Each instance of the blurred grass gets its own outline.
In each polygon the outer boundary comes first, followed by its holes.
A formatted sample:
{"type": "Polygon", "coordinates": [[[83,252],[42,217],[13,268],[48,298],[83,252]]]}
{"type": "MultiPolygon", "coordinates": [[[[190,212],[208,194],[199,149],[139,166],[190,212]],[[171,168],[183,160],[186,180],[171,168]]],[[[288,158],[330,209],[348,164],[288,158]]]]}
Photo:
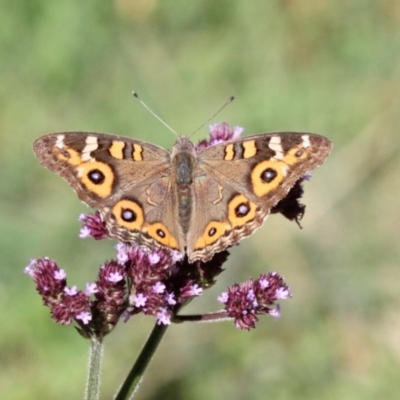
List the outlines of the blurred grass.
{"type": "MultiPolygon", "coordinates": [[[[232,250],[233,254],[219,283],[187,312],[217,310],[216,295],[229,284],[271,269],[284,274],[295,296],[283,305],[283,317],[277,321],[265,318],[253,333],[236,331],[231,324],[172,326],[144,379],[138,399],[327,399],[397,399],[400,356],[399,290],[400,138],[400,4],[389,0],[317,1],[293,0],[261,2],[234,0],[188,2],[181,0],[153,0],[75,1],[18,0],[0,3],[0,171],[1,192],[0,203],[0,303],[1,307],[0,352],[0,388],[3,399],[82,399],[88,346],[70,327],[60,327],[52,323],[29,278],[21,273],[31,257],[49,255],[68,271],[69,283],[83,287],[85,282],[93,280],[99,264],[113,256],[112,242],[79,241],[77,215],[86,209],[60,178],[41,168],[30,150],[32,141],[44,133],[77,129],[109,132],[144,139],[170,148],[175,138],[130,97],[132,88],[177,131],[190,134],[233,94],[237,99],[217,119],[245,127],[247,133],[286,130],[311,131],[328,135],[336,145],[328,162],[314,173],[306,192],[307,211],[302,230],[280,217],[272,216],[262,230],[232,250]]],[[[152,320],[139,317],[125,325],[121,325],[106,340],[102,398],[109,399],[121,382],[151,328],[152,320]]],[[[207,135],[204,128],[195,138],[207,135]]]]}

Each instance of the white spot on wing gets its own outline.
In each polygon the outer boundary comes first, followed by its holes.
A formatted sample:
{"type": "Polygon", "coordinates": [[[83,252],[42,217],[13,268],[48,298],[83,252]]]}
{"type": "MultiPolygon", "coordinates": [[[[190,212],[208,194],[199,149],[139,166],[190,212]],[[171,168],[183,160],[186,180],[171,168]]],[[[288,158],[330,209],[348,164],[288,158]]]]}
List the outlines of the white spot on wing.
{"type": "Polygon", "coordinates": [[[77,170],[77,174],[79,178],[80,176],[80,179],[83,175],[83,171],[85,170],[81,167],[78,167],[77,170]]]}
{"type": "Polygon", "coordinates": [[[281,138],[278,136],[273,136],[270,140],[268,147],[275,152],[275,157],[274,155],[273,159],[282,160],[284,157],[283,148],[282,150],[281,142],[281,138]]]}
{"type": "Polygon", "coordinates": [[[288,165],[284,164],[282,164],[280,168],[281,168],[282,175],[285,177],[287,174],[289,168],[288,165]]]}
{"type": "Polygon", "coordinates": [[[90,153],[98,148],[98,141],[96,137],[94,136],[88,136],[86,139],[86,145],[83,150],[82,152],[82,156],[81,157],[82,161],[87,161],[92,160],[91,154],[90,153]]]}
{"type": "Polygon", "coordinates": [[[64,145],[64,139],[65,135],[57,135],[56,144],[55,142],[55,147],[62,149],[64,145]]]}
{"type": "Polygon", "coordinates": [[[311,145],[309,138],[309,135],[302,135],[303,144],[302,142],[302,144],[304,148],[310,147],[311,145]]]}

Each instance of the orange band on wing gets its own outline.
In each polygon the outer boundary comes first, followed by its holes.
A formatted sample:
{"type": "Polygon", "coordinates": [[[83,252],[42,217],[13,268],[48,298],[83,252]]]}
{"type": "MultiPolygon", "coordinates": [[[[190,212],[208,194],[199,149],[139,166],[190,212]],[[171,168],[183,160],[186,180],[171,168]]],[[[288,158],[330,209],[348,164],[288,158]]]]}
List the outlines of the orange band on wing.
{"type": "Polygon", "coordinates": [[[248,222],[254,219],[256,215],[257,208],[256,204],[250,202],[243,194],[238,194],[229,202],[228,207],[228,218],[233,227],[239,227],[243,226],[248,222]]]}
{"type": "Polygon", "coordinates": [[[168,229],[166,228],[164,224],[159,222],[151,224],[147,224],[144,230],[147,233],[156,241],[163,245],[174,249],[178,249],[178,244],[176,238],[172,236],[168,229]]]}
{"type": "Polygon", "coordinates": [[[198,238],[195,244],[195,249],[202,249],[205,247],[214,243],[221,237],[225,234],[230,225],[224,222],[211,221],[205,229],[203,234],[198,238]]]}
{"type": "Polygon", "coordinates": [[[125,146],[125,143],[121,141],[118,141],[114,140],[111,145],[109,149],[110,155],[115,158],[118,159],[123,159],[124,157],[123,151],[125,146]]]}
{"type": "Polygon", "coordinates": [[[144,222],[144,216],[142,207],[137,203],[131,200],[123,199],[125,200],[121,200],[114,205],[112,209],[112,214],[115,218],[118,225],[132,231],[135,230],[141,230],[144,222]]]}
{"type": "Polygon", "coordinates": [[[255,194],[259,197],[265,196],[267,194],[271,191],[277,188],[283,180],[287,173],[288,166],[285,162],[281,161],[271,161],[267,160],[259,163],[253,169],[251,173],[251,180],[252,188],[255,194]]]}
{"type": "Polygon", "coordinates": [[[82,182],[90,191],[103,198],[109,197],[112,193],[115,176],[113,171],[111,167],[105,163],[100,162],[96,161],[97,162],[86,162],[81,164],[77,167],[78,175],[82,182]]]}

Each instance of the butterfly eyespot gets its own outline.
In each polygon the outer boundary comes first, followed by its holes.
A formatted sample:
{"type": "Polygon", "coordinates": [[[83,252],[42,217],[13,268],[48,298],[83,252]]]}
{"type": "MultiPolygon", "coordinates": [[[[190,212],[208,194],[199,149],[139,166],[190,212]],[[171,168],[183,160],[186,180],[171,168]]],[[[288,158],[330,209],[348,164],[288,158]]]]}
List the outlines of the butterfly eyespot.
{"type": "Polygon", "coordinates": [[[288,152],[284,157],[283,161],[288,165],[293,165],[297,164],[300,160],[305,160],[307,157],[307,149],[303,147],[299,146],[298,146],[288,151],[288,152]]]}
{"type": "Polygon", "coordinates": [[[209,228],[208,235],[211,237],[215,235],[217,231],[215,227],[212,227],[210,230],[209,228]]]}
{"type": "Polygon", "coordinates": [[[80,178],[83,185],[85,185],[88,190],[102,198],[109,197],[112,193],[116,177],[112,168],[112,166],[102,162],[97,161],[95,162],[85,162],[80,164],[77,168],[77,174],[80,178]]]}
{"type": "Polygon", "coordinates": [[[95,184],[98,185],[103,183],[105,179],[105,175],[99,170],[98,169],[94,169],[94,170],[89,171],[87,175],[90,181],[95,184]]]}
{"type": "Polygon", "coordinates": [[[298,149],[300,150],[296,151],[295,156],[298,158],[302,157],[303,153],[304,155],[305,150],[303,149],[298,149]]]}
{"type": "Polygon", "coordinates": [[[245,203],[240,203],[235,209],[235,213],[237,217],[243,217],[247,215],[250,211],[250,207],[245,203]]]}
{"type": "Polygon", "coordinates": [[[253,220],[256,216],[257,210],[257,206],[246,198],[243,194],[237,194],[229,201],[228,208],[228,219],[232,227],[242,227],[247,223],[253,220]]]}
{"type": "Polygon", "coordinates": [[[205,247],[214,243],[223,236],[230,227],[229,223],[216,221],[211,221],[206,227],[203,232],[199,237],[196,242],[194,248],[197,249],[202,249],[205,247]]]}
{"type": "Polygon", "coordinates": [[[126,222],[135,222],[137,218],[137,215],[133,210],[129,209],[122,209],[121,212],[121,218],[126,222]]]}
{"type": "Polygon", "coordinates": [[[142,206],[138,203],[132,200],[126,199],[122,199],[116,203],[113,207],[111,211],[112,216],[114,217],[118,225],[132,231],[141,229],[143,225],[144,219],[143,211],[142,206]]]}
{"type": "Polygon", "coordinates": [[[271,168],[268,168],[263,171],[262,172],[260,176],[263,181],[267,183],[269,183],[273,181],[277,176],[277,171],[271,168]]]}
{"type": "Polygon", "coordinates": [[[252,189],[253,189],[255,195],[259,197],[263,197],[279,186],[287,174],[288,166],[287,162],[279,161],[266,160],[256,165],[253,169],[250,176],[251,178],[252,189]]]}
{"type": "Polygon", "coordinates": [[[152,238],[159,243],[174,249],[178,249],[178,243],[176,239],[169,231],[165,226],[165,225],[159,222],[154,223],[146,225],[143,231],[152,238]]]}
{"type": "Polygon", "coordinates": [[[166,236],[166,234],[163,230],[159,229],[157,230],[156,231],[157,235],[161,238],[165,238],[166,236]]]}

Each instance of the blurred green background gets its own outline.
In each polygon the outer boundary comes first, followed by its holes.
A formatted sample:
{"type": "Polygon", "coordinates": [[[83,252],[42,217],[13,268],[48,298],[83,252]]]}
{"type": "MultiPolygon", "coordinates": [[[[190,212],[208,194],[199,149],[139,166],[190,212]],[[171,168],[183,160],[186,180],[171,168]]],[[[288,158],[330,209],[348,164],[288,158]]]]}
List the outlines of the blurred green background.
{"type": "MultiPolygon", "coordinates": [[[[99,264],[114,256],[113,241],[79,240],[78,214],[87,210],[61,178],[42,168],[32,154],[31,141],[46,133],[71,130],[103,131],[142,139],[170,148],[176,138],[130,96],[133,89],[178,132],[191,133],[234,94],[237,99],[214,120],[245,127],[247,134],[288,130],[322,133],[334,141],[334,150],[325,165],[313,173],[313,179],[305,185],[307,210],[301,229],[281,216],[272,215],[262,229],[235,248],[217,285],[187,308],[186,312],[204,312],[220,309],[216,297],[230,284],[272,269],[284,275],[295,297],[282,303],[282,319],[263,318],[255,331],[238,331],[232,323],[175,325],[170,328],[146,375],[136,399],[353,399],[394,399],[400,397],[400,270],[399,266],[400,190],[400,3],[390,0],[324,0],[216,1],[154,0],[74,1],[17,0],[0,2],[0,177],[1,187],[0,210],[0,308],[0,390],[2,399],[79,399],[83,397],[89,343],[81,338],[73,328],[53,324],[29,277],[21,273],[31,258],[48,255],[68,272],[68,283],[83,288],[86,281],[94,281],[99,264]]],[[[153,318],[138,316],[106,337],[101,399],[110,399],[124,378],[153,325],[153,318]]],[[[205,127],[195,135],[195,141],[208,135],[205,127]]]]}

